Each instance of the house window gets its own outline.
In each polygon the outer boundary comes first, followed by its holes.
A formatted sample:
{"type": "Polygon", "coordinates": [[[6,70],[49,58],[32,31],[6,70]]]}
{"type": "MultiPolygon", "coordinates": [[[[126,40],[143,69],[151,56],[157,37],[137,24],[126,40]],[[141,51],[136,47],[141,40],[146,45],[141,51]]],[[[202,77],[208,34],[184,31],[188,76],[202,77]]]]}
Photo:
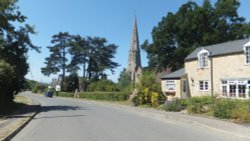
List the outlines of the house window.
{"type": "Polygon", "coordinates": [[[199,52],[198,55],[198,68],[208,68],[208,60],[209,52],[207,50],[203,50],[199,52]]]}
{"type": "Polygon", "coordinates": [[[208,91],[208,81],[199,81],[199,90],[202,91],[208,91]]]}
{"type": "Polygon", "coordinates": [[[222,96],[225,96],[226,98],[227,94],[227,87],[228,86],[224,85],[222,87],[222,96]]]}
{"type": "Polygon", "coordinates": [[[169,91],[175,91],[175,87],[176,87],[175,81],[166,81],[166,90],[169,91]]]}
{"type": "Polygon", "coordinates": [[[246,63],[246,64],[250,64],[250,46],[246,46],[245,49],[246,63]]]}
{"type": "Polygon", "coordinates": [[[235,84],[231,84],[230,86],[229,84],[229,97],[236,97],[236,85],[235,84]]]}
{"type": "Polygon", "coordinates": [[[183,81],[183,86],[182,89],[183,87],[182,91],[184,92],[187,92],[187,80],[183,80],[182,83],[183,81]]]}
{"type": "Polygon", "coordinates": [[[246,85],[241,85],[243,84],[239,85],[238,86],[238,96],[241,98],[245,98],[246,96],[246,85]]]}
{"type": "Polygon", "coordinates": [[[231,80],[229,81],[223,81],[221,82],[222,90],[222,95],[223,97],[238,98],[245,99],[250,97],[247,95],[249,90],[250,90],[250,87],[249,80],[235,80],[231,81],[231,80]],[[228,83],[225,83],[226,82],[228,83]]]}

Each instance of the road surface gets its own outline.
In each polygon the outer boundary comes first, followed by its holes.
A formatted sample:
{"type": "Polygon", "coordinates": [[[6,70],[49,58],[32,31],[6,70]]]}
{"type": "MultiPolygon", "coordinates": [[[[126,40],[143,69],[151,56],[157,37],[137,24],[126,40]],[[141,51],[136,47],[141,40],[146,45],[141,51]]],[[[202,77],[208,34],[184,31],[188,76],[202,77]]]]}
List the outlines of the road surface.
{"type": "Polygon", "coordinates": [[[203,127],[182,122],[178,122],[178,120],[172,120],[166,119],[165,121],[161,120],[157,120],[157,118],[149,114],[145,116],[138,113],[123,109],[102,105],[80,100],[61,98],[47,98],[31,94],[23,94],[40,102],[42,107],[40,113],[36,115],[34,119],[20,132],[11,140],[16,141],[237,141],[241,140],[239,139],[213,130],[209,130],[203,127]]]}

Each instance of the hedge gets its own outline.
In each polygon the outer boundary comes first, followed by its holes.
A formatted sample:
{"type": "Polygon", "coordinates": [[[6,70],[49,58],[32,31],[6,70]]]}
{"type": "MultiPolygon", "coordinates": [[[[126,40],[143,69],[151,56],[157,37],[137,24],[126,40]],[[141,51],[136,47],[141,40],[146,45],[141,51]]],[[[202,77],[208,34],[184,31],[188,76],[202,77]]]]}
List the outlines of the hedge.
{"type": "MultiPolygon", "coordinates": [[[[79,92],[79,97],[82,98],[86,99],[99,100],[116,101],[123,101],[128,99],[129,95],[128,93],[118,92],[81,92],[80,94],[79,92]]],[[[67,97],[74,97],[74,93],[60,92],[59,91],[58,96],[67,97]]]]}

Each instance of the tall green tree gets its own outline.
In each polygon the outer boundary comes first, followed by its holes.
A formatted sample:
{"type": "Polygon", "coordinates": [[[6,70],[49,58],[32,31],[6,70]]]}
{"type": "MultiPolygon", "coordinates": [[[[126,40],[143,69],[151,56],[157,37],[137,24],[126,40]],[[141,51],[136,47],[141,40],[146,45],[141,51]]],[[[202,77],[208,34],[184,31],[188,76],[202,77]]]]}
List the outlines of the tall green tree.
{"type": "Polygon", "coordinates": [[[105,70],[110,70],[112,73],[114,68],[116,68],[119,64],[111,60],[113,59],[116,52],[117,46],[113,44],[108,44],[107,40],[105,38],[95,37],[91,37],[83,38],[79,36],[75,36],[72,41],[71,43],[71,47],[70,52],[72,56],[71,62],[69,66],[69,70],[71,70],[75,71],[80,69],[79,65],[80,66],[83,66],[83,78],[99,80],[97,79],[105,78],[106,76],[105,70]]]}
{"type": "Polygon", "coordinates": [[[89,51],[90,49],[88,40],[78,35],[73,37],[71,42],[70,45],[71,47],[69,51],[72,57],[71,60],[70,64],[68,66],[68,70],[71,72],[76,72],[81,68],[78,66],[82,66],[83,73],[82,76],[85,80],[86,76],[86,67],[89,61],[89,51]]]}
{"type": "Polygon", "coordinates": [[[176,13],[169,12],[165,17],[164,16],[157,26],[153,28],[152,35],[153,42],[151,44],[147,41],[143,42],[142,48],[148,53],[149,65],[150,68],[156,69],[156,71],[160,71],[164,69],[169,67],[173,70],[183,67],[185,57],[196,48],[202,46],[214,44],[224,42],[231,40],[246,38],[250,35],[249,28],[250,28],[250,24],[245,22],[244,18],[239,16],[237,11],[241,3],[237,0],[218,0],[213,6],[209,0],[205,0],[201,6],[197,5],[194,1],[190,1],[180,7],[176,13]]]}
{"type": "Polygon", "coordinates": [[[131,86],[131,82],[132,82],[130,73],[125,70],[127,69],[123,69],[121,73],[120,74],[119,78],[118,79],[117,87],[119,90],[123,90],[126,89],[126,88],[131,86]]]}
{"type": "MultiPolygon", "coordinates": [[[[25,76],[28,72],[29,66],[27,62],[27,57],[28,59],[27,53],[29,49],[33,49],[39,52],[39,47],[33,45],[30,39],[29,35],[35,33],[33,29],[30,25],[26,24],[25,23],[26,17],[22,15],[17,6],[16,7],[17,0],[12,0],[8,1],[6,0],[2,0],[4,1],[0,1],[0,59],[5,61],[7,64],[11,65],[12,68],[14,72],[13,74],[15,79],[11,84],[11,87],[9,87],[8,91],[1,91],[1,93],[5,93],[9,97],[5,100],[9,103],[11,103],[14,97],[13,94],[17,94],[19,92],[24,88],[25,82],[25,76]],[[18,28],[13,25],[13,23],[22,23],[20,27],[18,28]]],[[[2,85],[0,85],[0,87],[5,87],[2,85]]]]}
{"type": "Polygon", "coordinates": [[[77,73],[71,73],[70,75],[65,77],[65,80],[63,84],[64,85],[63,87],[63,91],[72,92],[74,92],[76,88],[77,90],[79,87],[79,82],[77,73]]]}
{"type": "Polygon", "coordinates": [[[52,38],[51,42],[53,45],[47,47],[51,53],[49,57],[45,58],[45,62],[46,66],[43,68],[41,68],[41,71],[44,75],[49,76],[52,74],[55,74],[61,71],[62,73],[62,81],[64,80],[65,76],[66,68],[67,64],[66,64],[68,60],[66,54],[68,54],[69,44],[71,42],[72,36],[67,32],[60,32],[57,34],[52,36],[52,38]]]}
{"type": "Polygon", "coordinates": [[[114,44],[108,44],[106,39],[105,38],[96,37],[92,38],[88,38],[89,42],[90,49],[89,54],[89,62],[87,70],[88,72],[88,78],[91,79],[98,79],[107,77],[106,76],[105,70],[110,70],[113,74],[114,70],[113,69],[120,65],[119,64],[111,60],[113,59],[116,52],[117,46],[114,44]]]}
{"type": "Polygon", "coordinates": [[[1,60],[0,61],[0,107],[3,104],[10,103],[13,98],[13,94],[10,94],[13,92],[11,91],[13,88],[12,84],[14,81],[15,77],[13,68],[7,63],[1,60]]]}

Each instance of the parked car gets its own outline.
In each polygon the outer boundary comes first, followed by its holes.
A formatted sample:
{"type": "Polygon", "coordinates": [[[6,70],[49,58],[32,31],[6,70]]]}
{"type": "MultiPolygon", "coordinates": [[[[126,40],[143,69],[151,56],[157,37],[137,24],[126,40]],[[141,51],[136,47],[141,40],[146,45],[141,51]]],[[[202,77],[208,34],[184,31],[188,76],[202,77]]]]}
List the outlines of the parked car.
{"type": "Polygon", "coordinates": [[[47,91],[49,92],[45,93],[45,97],[51,97],[52,99],[53,95],[53,91],[47,91]]]}

